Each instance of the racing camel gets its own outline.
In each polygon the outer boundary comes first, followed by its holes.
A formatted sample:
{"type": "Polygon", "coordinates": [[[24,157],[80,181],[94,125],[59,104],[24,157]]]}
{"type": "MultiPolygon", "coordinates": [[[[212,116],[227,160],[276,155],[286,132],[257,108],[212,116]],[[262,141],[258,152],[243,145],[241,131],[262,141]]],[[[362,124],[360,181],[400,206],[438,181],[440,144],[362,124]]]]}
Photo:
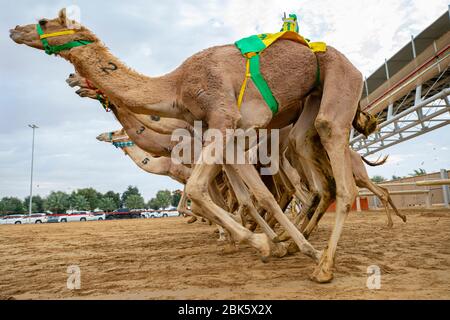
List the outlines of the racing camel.
{"type": "MultiPolygon", "coordinates": [[[[261,61],[261,71],[279,103],[278,113],[274,115],[254,86],[250,84],[240,110],[236,106],[237,96],[244,79],[245,59],[233,45],[218,46],[203,51],[186,60],[179,68],[162,77],[150,78],[131,70],[111,54],[96,36],[85,27],[75,30],[68,30],[65,10],[61,10],[57,19],[41,19],[37,25],[18,26],[10,32],[10,37],[17,43],[43,50],[50,54],[57,54],[72,63],[79,74],[88,79],[116,104],[126,106],[132,112],[184,120],[191,124],[195,120],[202,120],[207,128],[220,130],[226,138],[226,129],[267,128],[273,122],[280,128],[296,121],[295,117],[302,101],[316,85],[318,62],[320,71],[320,81],[322,93],[320,107],[314,124],[327,155],[336,187],[336,221],[327,247],[323,254],[315,250],[284,214],[252,165],[232,165],[249,188],[261,207],[270,212],[287,231],[302,252],[319,262],[311,277],[316,282],[328,282],[332,280],[334,257],[343,226],[357,192],[350,164],[348,137],[356,115],[363,82],[361,73],[339,52],[330,46],[326,52],[314,54],[307,46],[288,40],[279,40],[265,51],[261,61]]],[[[258,250],[263,258],[270,255],[270,244],[266,235],[253,233],[234,220],[229,213],[215,204],[208,192],[209,181],[221,170],[221,165],[207,163],[204,159],[209,159],[213,145],[209,144],[203,148],[200,160],[196,165],[186,187],[190,199],[201,207],[209,219],[226,228],[235,241],[248,243],[258,250]]]]}

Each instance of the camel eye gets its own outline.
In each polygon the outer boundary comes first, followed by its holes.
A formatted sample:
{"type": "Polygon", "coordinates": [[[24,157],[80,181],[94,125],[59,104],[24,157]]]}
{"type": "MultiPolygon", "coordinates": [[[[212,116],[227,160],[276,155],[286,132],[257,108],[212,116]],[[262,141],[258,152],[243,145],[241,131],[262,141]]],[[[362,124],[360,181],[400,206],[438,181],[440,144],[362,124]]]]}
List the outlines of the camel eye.
{"type": "Polygon", "coordinates": [[[45,19],[41,19],[40,21],[39,19],[39,25],[41,26],[45,26],[48,22],[49,21],[45,19]]]}

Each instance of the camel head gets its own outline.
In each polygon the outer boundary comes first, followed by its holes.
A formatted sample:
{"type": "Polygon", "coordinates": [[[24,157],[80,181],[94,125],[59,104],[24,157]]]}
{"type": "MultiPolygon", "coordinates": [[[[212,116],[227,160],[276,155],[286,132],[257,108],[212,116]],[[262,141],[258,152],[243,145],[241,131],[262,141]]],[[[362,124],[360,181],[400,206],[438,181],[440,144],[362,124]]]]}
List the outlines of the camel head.
{"type": "Polygon", "coordinates": [[[81,87],[75,92],[81,97],[85,97],[93,99],[97,99],[98,97],[98,90],[94,88],[92,84],[86,79],[82,77],[78,74],[70,74],[69,78],[66,81],[69,86],[73,88],[74,87],[81,87]]]}
{"type": "Polygon", "coordinates": [[[378,119],[370,113],[363,111],[358,108],[357,113],[353,121],[353,125],[356,130],[367,138],[370,135],[378,130],[378,119]]]}
{"type": "Polygon", "coordinates": [[[57,18],[53,19],[40,19],[37,24],[33,24],[18,26],[10,30],[10,38],[18,44],[24,44],[30,47],[46,51],[49,54],[55,54],[60,52],[58,46],[74,43],[85,43],[100,42],[94,34],[84,27],[79,27],[75,28],[72,26],[80,26],[76,22],[67,18],[65,9],[62,9],[59,13],[57,18]]]}
{"type": "Polygon", "coordinates": [[[132,147],[134,146],[134,142],[130,140],[130,139],[123,128],[119,130],[112,132],[104,133],[98,136],[96,140],[112,143],[116,148],[120,148],[126,154],[124,155],[128,155],[128,148],[132,147]]]}
{"type": "Polygon", "coordinates": [[[125,142],[130,141],[130,139],[123,128],[119,130],[112,132],[108,132],[100,134],[97,138],[97,140],[105,142],[113,143],[114,142],[125,142]]]}

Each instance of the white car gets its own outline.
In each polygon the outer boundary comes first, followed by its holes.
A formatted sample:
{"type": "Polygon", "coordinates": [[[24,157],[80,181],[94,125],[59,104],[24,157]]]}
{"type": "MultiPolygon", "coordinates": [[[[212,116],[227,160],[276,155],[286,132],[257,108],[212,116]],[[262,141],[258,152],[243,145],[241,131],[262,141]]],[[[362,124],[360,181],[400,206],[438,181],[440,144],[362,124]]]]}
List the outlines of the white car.
{"type": "Polygon", "coordinates": [[[47,215],[43,213],[37,213],[39,214],[25,215],[12,215],[4,217],[0,219],[0,224],[35,224],[46,223],[47,221],[47,215]]]}
{"type": "Polygon", "coordinates": [[[88,213],[87,217],[87,221],[101,221],[106,220],[106,214],[102,212],[98,212],[94,213],[88,213]]]}
{"type": "Polygon", "coordinates": [[[24,223],[24,216],[22,215],[8,215],[10,216],[6,216],[0,219],[0,224],[20,224],[24,223]]]}
{"type": "Polygon", "coordinates": [[[180,216],[180,213],[178,211],[174,210],[169,210],[171,211],[162,211],[161,213],[162,217],[176,217],[180,216]]]}
{"type": "Polygon", "coordinates": [[[59,218],[58,222],[77,222],[96,221],[106,220],[106,215],[103,213],[98,213],[78,212],[72,212],[72,213],[64,215],[59,216],[59,218]]]}
{"type": "Polygon", "coordinates": [[[160,212],[156,211],[149,211],[145,212],[141,212],[141,217],[144,218],[159,218],[161,217],[160,212]]]}
{"type": "Polygon", "coordinates": [[[38,214],[25,215],[23,218],[24,223],[30,224],[34,224],[47,223],[48,218],[46,214],[44,213],[36,213],[38,214]]]}
{"type": "Polygon", "coordinates": [[[151,211],[147,212],[142,212],[141,215],[144,218],[160,218],[173,217],[177,217],[179,216],[179,212],[177,211],[151,211]]]}

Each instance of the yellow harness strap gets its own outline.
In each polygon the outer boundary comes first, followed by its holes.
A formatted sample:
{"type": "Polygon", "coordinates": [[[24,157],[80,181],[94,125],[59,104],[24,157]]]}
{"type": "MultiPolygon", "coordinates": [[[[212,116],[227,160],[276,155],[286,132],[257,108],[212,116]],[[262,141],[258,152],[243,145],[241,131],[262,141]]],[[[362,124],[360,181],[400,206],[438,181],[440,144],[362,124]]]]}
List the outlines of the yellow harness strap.
{"type": "MultiPolygon", "coordinates": [[[[242,105],[249,78],[251,78],[250,67],[250,59],[257,54],[254,51],[249,53],[245,54],[246,60],[246,72],[244,80],[242,85],[240,91],[237,103],[238,109],[239,111],[242,105]]],[[[308,47],[315,53],[322,52],[326,52],[328,46],[323,42],[311,42],[305,41],[308,47]]],[[[269,38],[265,43],[268,47],[275,41],[280,38],[281,33],[269,38]]],[[[304,38],[300,36],[302,39],[304,38]]]]}
{"type": "Polygon", "coordinates": [[[40,35],[40,39],[44,39],[48,38],[61,36],[66,35],[71,35],[76,33],[76,31],[74,30],[66,30],[62,31],[53,33],[40,35]]]}
{"type": "Polygon", "coordinates": [[[248,82],[249,78],[251,77],[250,70],[250,59],[247,58],[246,61],[246,71],[245,78],[241,87],[240,93],[238,99],[238,108],[240,111],[243,100],[243,99],[248,82]]]}

